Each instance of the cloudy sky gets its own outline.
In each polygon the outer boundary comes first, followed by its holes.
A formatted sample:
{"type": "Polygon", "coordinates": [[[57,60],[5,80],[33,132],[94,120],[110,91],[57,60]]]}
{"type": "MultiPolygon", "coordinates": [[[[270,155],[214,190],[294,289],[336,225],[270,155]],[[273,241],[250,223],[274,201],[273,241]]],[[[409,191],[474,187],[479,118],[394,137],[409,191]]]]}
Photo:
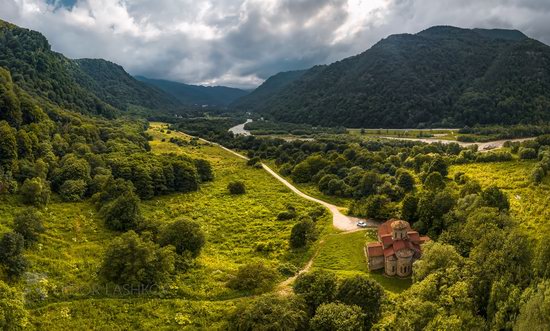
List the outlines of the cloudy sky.
{"type": "Polygon", "coordinates": [[[48,38],[54,49],[72,58],[104,58],[122,65],[132,74],[197,84],[224,85],[249,88],[256,86],[271,75],[281,71],[307,68],[317,64],[325,64],[362,52],[387,35],[395,33],[414,33],[434,25],[453,25],[463,27],[491,27],[519,29],[531,37],[550,44],[550,0],[545,0],[0,0],[0,18],[41,32],[48,38]]]}

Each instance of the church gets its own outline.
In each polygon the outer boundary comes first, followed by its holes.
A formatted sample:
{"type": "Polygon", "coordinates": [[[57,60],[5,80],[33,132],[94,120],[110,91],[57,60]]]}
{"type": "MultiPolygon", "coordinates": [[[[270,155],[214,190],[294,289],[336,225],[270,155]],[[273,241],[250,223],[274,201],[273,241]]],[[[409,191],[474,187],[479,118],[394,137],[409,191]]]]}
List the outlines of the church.
{"type": "Polygon", "coordinates": [[[384,269],[386,276],[409,277],[412,273],[412,268],[413,262],[421,257],[421,245],[430,239],[426,236],[420,236],[418,232],[413,230],[408,222],[401,220],[391,219],[382,224],[378,229],[378,242],[371,242],[366,245],[366,252],[368,260],[368,266],[370,271],[384,269]]]}

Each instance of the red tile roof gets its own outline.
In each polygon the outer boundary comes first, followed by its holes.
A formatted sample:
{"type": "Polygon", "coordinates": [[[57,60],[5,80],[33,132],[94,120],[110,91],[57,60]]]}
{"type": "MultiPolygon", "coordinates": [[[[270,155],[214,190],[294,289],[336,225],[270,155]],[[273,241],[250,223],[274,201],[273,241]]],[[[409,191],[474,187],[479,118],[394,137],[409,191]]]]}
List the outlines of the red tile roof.
{"type": "Polygon", "coordinates": [[[407,234],[410,241],[411,241],[415,243],[420,243],[420,236],[418,232],[416,231],[409,231],[407,234]]]}
{"type": "Polygon", "coordinates": [[[367,246],[367,253],[369,257],[381,256],[384,255],[382,244],[377,242],[373,242],[375,243],[369,243],[367,246]]]}

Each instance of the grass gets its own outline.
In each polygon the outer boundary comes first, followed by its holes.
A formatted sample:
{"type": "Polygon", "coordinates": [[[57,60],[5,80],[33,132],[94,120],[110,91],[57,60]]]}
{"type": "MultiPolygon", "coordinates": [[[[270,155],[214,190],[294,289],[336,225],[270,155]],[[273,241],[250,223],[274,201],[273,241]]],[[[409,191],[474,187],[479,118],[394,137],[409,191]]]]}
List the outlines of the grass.
{"type": "Polygon", "coordinates": [[[326,236],[318,254],[313,263],[313,268],[325,269],[333,272],[343,277],[358,274],[367,275],[376,281],[388,291],[395,293],[399,293],[411,286],[411,279],[403,279],[387,277],[380,272],[369,272],[364,251],[364,246],[366,242],[377,241],[375,231],[369,230],[364,230],[348,233],[332,234],[326,236]]]}
{"type": "Polygon", "coordinates": [[[471,178],[476,179],[485,188],[491,185],[495,185],[504,190],[508,195],[510,202],[510,211],[512,216],[517,219],[521,226],[530,231],[536,235],[538,227],[547,223],[550,218],[550,193],[550,176],[547,176],[541,184],[537,186],[530,184],[530,177],[532,170],[536,165],[536,161],[515,160],[517,161],[458,165],[450,167],[450,178],[457,172],[463,172],[471,178]]]}

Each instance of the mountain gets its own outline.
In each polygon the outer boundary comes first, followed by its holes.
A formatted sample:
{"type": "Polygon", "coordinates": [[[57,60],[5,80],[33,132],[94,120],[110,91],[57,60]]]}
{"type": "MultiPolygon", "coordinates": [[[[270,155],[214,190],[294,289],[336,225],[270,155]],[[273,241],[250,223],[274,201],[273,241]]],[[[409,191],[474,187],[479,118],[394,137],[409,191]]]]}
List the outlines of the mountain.
{"type": "MultiPolygon", "coordinates": [[[[481,124],[500,124],[537,123],[541,121],[550,121],[550,47],[515,30],[464,29],[447,26],[436,26],[415,34],[397,34],[382,40],[363,53],[329,65],[313,67],[281,88],[254,100],[247,105],[249,109],[281,121],[328,126],[343,125],[349,127],[394,127],[459,126],[481,124]]],[[[259,86],[258,92],[266,87],[259,86]]],[[[255,91],[248,98],[255,96],[255,91]]]]}
{"type": "Polygon", "coordinates": [[[141,76],[135,76],[136,79],[144,83],[159,89],[165,92],[178,100],[182,103],[188,105],[199,105],[226,106],[238,99],[248,94],[249,92],[240,89],[221,86],[204,86],[190,85],[182,83],[164,80],[155,79],[151,79],[141,76]]]}
{"type": "Polygon", "coordinates": [[[281,72],[267,79],[264,83],[249,94],[238,99],[230,105],[231,107],[243,110],[247,110],[260,103],[266,102],[268,98],[274,96],[286,86],[301,77],[307,70],[298,70],[296,71],[281,72]]]}
{"type": "Polygon", "coordinates": [[[116,112],[126,110],[130,107],[135,106],[152,110],[175,110],[180,108],[181,104],[177,100],[165,93],[140,82],[131,77],[122,67],[104,60],[93,60],[89,59],[75,60],[69,59],[59,53],[52,51],[50,45],[45,37],[38,32],[18,27],[14,25],[0,20],[0,67],[4,67],[11,73],[14,83],[22,88],[31,95],[40,97],[66,109],[112,117],[116,112]]]}

